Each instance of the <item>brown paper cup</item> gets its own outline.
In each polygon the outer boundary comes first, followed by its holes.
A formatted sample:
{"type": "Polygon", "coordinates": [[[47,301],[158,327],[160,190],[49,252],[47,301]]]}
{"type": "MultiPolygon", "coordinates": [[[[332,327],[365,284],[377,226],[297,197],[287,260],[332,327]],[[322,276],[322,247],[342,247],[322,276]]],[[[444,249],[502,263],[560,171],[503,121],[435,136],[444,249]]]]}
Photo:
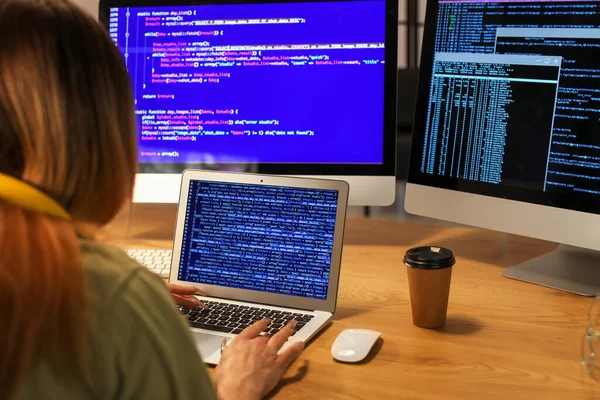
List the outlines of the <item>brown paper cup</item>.
{"type": "Polygon", "coordinates": [[[447,312],[452,270],[455,262],[453,254],[450,250],[437,247],[423,247],[409,250],[404,260],[407,268],[413,323],[419,327],[431,329],[440,328],[445,325],[447,312]]]}

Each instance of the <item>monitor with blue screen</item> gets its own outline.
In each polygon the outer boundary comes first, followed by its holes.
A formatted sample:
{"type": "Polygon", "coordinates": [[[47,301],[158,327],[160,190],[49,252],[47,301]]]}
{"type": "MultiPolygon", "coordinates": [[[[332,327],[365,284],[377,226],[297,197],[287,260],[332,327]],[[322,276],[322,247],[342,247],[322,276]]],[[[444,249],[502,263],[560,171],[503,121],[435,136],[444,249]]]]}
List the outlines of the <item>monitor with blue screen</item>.
{"type": "MultiPolygon", "coordinates": [[[[131,77],[137,113],[140,173],[154,175],[177,174],[188,168],[238,169],[244,171],[282,174],[347,176],[357,184],[350,202],[368,204],[367,196],[375,189],[387,204],[393,202],[393,177],[395,173],[395,131],[397,2],[386,0],[332,1],[276,1],[264,3],[249,1],[212,4],[205,1],[172,2],[113,0],[100,2],[100,16],[123,55],[131,77]]],[[[144,192],[136,187],[137,200],[146,201],[144,192]]],[[[159,175],[163,195],[168,190],[159,175]]],[[[148,177],[138,176],[138,187],[148,177]]],[[[175,193],[169,195],[176,203],[175,193]]]]}
{"type": "MultiPolygon", "coordinates": [[[[530,236],[588,249],[600,250],[597,238],[600,231],[600,1],[596,0],[429,0],[428,4],[415,123],[406,198],[406,209],[413,213],[530,236]]],[[[505,271],[507,276],[541,283],[579,293],[595,294],[600,285],[600,270],[593,268],[578,273],[574,268],[597,263],[600,255],[577,257],[578,251],[562,248],[542,259],[505,271]]]]}

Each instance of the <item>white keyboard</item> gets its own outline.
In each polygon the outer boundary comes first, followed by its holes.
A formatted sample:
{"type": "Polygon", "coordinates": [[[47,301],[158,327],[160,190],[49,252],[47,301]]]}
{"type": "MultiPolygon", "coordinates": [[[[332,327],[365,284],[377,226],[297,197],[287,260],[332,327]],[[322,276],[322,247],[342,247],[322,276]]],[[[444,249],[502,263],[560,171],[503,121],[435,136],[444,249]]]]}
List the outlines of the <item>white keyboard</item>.
{"type": "Polygon", "coordinates": [[[169,276],[172,254],[172,250],[150,249],[129,248],[125,250],[129,256],[153,272],[164,278],[169,276]]]}

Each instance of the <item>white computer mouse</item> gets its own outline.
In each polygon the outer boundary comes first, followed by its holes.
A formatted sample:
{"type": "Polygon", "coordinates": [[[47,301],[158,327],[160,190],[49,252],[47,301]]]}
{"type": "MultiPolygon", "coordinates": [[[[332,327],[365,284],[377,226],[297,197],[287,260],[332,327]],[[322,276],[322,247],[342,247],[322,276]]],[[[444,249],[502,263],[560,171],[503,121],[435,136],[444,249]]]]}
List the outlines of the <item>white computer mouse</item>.
{"type": "Polygon", "coordinates": [[[363,329],[347,329],[340,333],[332,345],[331,354],[336,360],[344,362],[358,362],[366,358],[373,346],[381,335],[381,332],[363,329]]]}

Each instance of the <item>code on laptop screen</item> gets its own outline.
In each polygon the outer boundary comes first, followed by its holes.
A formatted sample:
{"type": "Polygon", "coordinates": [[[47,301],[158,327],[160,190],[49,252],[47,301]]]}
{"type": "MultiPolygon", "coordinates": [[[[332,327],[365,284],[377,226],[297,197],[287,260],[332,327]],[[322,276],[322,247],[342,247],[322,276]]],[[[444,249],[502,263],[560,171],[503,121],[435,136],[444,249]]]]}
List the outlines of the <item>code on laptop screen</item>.
{"type": "Polygon", "coordinates": [[[236,288],[325,300],[327,296],[338,199],[338,191],[191,180],[189,189],[178,280],[232,288],[236,288]]]}

